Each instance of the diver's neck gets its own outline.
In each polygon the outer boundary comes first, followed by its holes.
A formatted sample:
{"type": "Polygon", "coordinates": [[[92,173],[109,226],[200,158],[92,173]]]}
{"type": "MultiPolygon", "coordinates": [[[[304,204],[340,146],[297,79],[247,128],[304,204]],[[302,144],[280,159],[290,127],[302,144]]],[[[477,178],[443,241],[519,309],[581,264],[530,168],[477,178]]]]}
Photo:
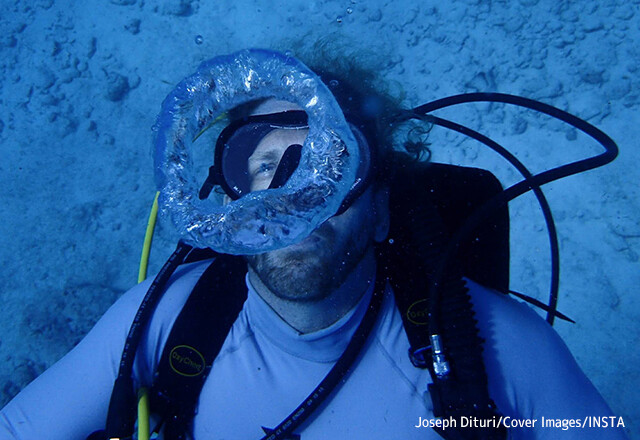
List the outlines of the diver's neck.
{"type": "Polygon", "coordinates": [[[253,269],[249,265],[249,280],[254,289],[267,304],[288,324],[300,333],[310,333],[330,326],[339,320],[357,305],[364,294],[374,281],[376,267],[375,254],[372,246],[347,277],[344,283],[323,299],[315,301],[297,301],[279,297],[267,288],[253,269]]]}

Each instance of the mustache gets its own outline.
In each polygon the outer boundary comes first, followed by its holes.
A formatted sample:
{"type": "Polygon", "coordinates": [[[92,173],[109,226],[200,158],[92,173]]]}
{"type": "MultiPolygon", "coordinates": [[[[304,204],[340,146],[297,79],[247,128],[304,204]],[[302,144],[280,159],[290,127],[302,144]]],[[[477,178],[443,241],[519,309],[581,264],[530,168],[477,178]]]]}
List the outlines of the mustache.
{"type": "Polygon", "coordinates": [[[287,247],[255,255],[245,256],[245,260],[258,272],[267,267],[271,267],[272,270],[298,264],[304,264],[306,260],[309,262],[317,257],[322,258],[321,255],[331,252],[335,241],[336,231],[328,222],[324,222],[321,226],[316,229],[308,236],[301,241],[287,247]],[[312,249],[303,247],[306,240],[318,245],[312,249]]]}
{"type": "Polygon", "coordinates": [[[286,253],[295,254],[305,253],[305,251],[296,248],[297,246],[306,242],[316,242],[321,243],[326,250],[329,251],[335,241],[336,232],[334,228],[326,222],[306,237],[300,241],[290,246],[262,254],[258,255],[274,255],[286,253]]]}

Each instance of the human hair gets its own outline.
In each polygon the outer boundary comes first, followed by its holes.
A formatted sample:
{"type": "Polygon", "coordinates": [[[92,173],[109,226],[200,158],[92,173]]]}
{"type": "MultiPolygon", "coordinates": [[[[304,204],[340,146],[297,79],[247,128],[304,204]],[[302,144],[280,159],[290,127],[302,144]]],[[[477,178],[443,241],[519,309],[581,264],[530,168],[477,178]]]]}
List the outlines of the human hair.
{"type": "Polygon", "coordinates": [[[376,151],[378,159],[376,181],[384,183],[392,177],[398,165],[410,161],[428,160],[431,155],[427,138],[431,126],[422,122],[408,124],[400,122],[407,111],[402,105],[405,95],[401,87],[392,87],[397,84],[380,76],[380,66],[385,65],[385,50],[373,51],[354,46],[352,41],[346,41],[339,35],[333,34],[317,40],[311,45],[305,44],[305,39],[287,43],[293,55],[314,71],[329,88],[347,117],[356,116],[364,125],[363,132],[376,151]]]}

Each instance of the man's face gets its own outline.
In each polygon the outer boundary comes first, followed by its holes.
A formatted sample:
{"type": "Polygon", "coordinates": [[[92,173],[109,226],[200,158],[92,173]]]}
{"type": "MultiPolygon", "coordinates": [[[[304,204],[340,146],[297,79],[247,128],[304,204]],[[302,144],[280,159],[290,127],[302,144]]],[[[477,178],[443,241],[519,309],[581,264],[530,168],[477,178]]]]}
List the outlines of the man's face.
{"type": "MultiPolygon", "coordinates": [[[[267,288],[277,296],[286,299],[300,301],[317,301],[326,297],[341,285],[367,252],[371,251],[374,240],[382,240],[386,234],[386,224],[387,214],[386,197],[373,191],[370,186],[342,215],[333,217],[326,221],[309,236],[300,242],[282,249],[247,257],[247,262],[267,288]]],[[[283,154],[290,145],[303,143],[309,129],[276,129],[263,138],[247,161],[252,190],[267,189],[283,154]]],[[[272,105],[269,109],[269,113],[291,109],[286,107],[281,109],[272,105]]]]}

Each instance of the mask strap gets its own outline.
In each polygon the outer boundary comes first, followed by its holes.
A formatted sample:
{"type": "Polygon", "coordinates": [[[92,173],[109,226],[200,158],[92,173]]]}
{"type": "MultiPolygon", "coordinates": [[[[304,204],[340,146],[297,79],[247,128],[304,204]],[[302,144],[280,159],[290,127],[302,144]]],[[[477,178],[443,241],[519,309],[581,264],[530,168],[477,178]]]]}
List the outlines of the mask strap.
{"type": "Polygon", "coordinates": [[[214,187],[217,183],[215,167],[211,166],[209,169],[209,173],[199,192],[199,199],[202,200],[207,199],[214,187]]]}
{"type": "Polygon", "coordinates": [[[288,147],[282,157],[271,182],[268,189],[272,189],[279,188],[285,184],[289,179],[298,166],[301,158],[302,145],[298,144],[293,144],[288,147]]]}

